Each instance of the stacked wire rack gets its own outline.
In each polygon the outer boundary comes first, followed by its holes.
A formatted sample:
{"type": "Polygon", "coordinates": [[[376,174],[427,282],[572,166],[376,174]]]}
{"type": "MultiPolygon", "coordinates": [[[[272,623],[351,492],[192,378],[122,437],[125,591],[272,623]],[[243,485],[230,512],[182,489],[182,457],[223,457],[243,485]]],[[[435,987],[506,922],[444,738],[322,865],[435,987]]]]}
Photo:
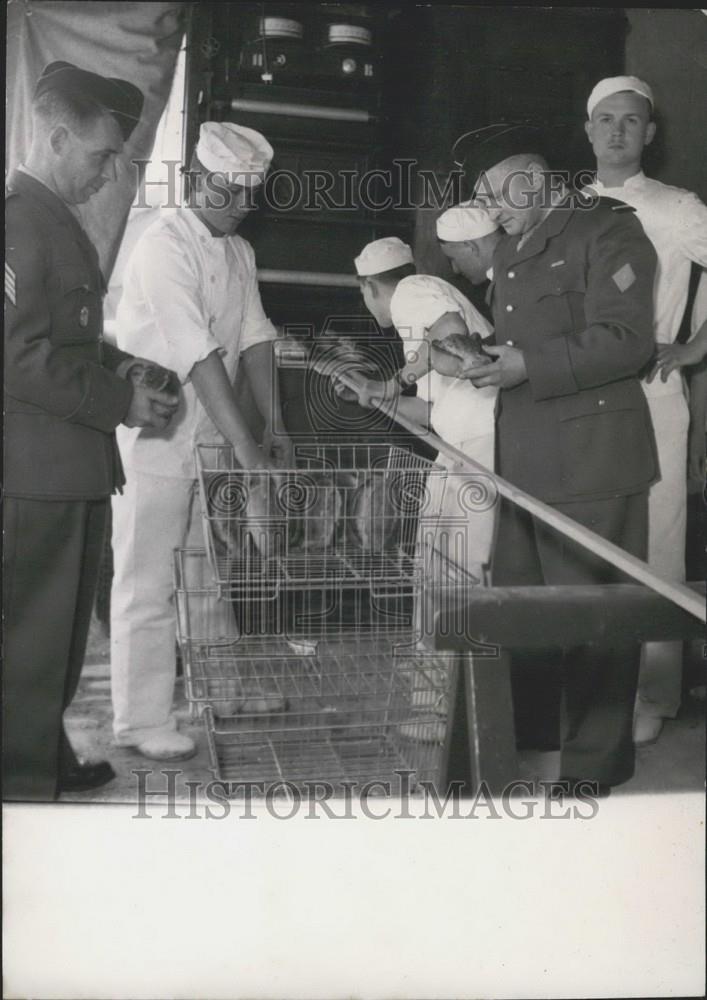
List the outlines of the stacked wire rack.
{"type": "Polygon", "coordinates": [[[318,781],[339,788],[374,781],[395,782],[397,771],[412,772],[412,782],[438,780],[446,734],[451,670],[445,656],[421,650],[420,612],[427,573],[427,553],[437,530],[446,471],[402,449],[377,446],[299,448],[296,468],[274,472],[238,469],[230,448],[199,445],[197,459],[206,549],[175,552],[175,592],[187,698],[204,718],[213,770],[220,781],[268,783],[284,781],[301,788],[318,781]]]}

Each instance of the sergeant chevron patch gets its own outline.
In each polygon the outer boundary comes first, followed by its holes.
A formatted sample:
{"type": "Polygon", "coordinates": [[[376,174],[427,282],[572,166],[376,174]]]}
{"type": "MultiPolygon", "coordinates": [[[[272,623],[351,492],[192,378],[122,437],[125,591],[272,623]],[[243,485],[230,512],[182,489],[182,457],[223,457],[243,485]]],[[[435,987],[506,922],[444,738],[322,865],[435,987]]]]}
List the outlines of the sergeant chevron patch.
{"type": "Polygon", "coordinates": [[[14,307],[16,305],[16,275],[12,267],[5,261],[5,295],[14,307]]]}
{"type": "Polygon", "coordinates": [[[612,275],[613,280],[622,293],[626,291],[635,282],[636,277],[630,263],[625,263],[617,272],[612,275]]]}

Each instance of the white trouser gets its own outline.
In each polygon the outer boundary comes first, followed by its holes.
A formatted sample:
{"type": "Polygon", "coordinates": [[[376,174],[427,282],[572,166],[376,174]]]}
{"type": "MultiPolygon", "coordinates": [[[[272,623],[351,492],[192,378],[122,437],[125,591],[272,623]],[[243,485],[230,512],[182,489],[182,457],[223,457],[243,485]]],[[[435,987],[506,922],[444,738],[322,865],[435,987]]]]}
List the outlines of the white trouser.
{"type": "MultiPolygon", "coordinates": [[[[440,453],[436,462],[448,470],[445,479],[433,475],[428,479],[429,509],[432,513],[439,507],[440,516],[438,523],[426,525],[423,517],[421,522],[424,568],[424,601],[418,601],[416,607],[416,627],[418,634],[429,641],[434,627],[434,613],[440,610],[442,601],[453,587],[454,602],[463,601],[466,590],[489,582],[489,569],[497,521],[498,499],[492,477],[470,471],[440,453]]],[[[461,442],[456,447],[489,469],[493,470],[495,437],[493,433],[461,442]]]]}
{"type": "MultiPolygon", "coordinates": [[[[649,533],[648,562],[655,571],[671,580],[684,581],[687,503],[687,443],[689,416],[687,403],[682,393],[654,396],[647,394],[657,443],[661,480],[651,488],[649,495],[649,533]]],[[[638,693],[637,710],[642,716],[674,718],[680,706],[683,647],[680,641],[646,643],[643,648],[638,693]]]]}
{"type": "MultiPolygon", "coordinates": [[[[176,661],[175,657],[176,627],[173,587],[173,554],[176,547],[204,548],[204,538],[201,521],[201,506],[195,481],[148,474],[128,469],[123,496],[115,496],[112,500],[114,573],[111,601],[111,677],[115,740],[121,745],[136,745],[144,740],[177,729],[172,710],[176,661]]],[[[224,603],[223,614],[230,615],[230,606],[224,603]]]]}

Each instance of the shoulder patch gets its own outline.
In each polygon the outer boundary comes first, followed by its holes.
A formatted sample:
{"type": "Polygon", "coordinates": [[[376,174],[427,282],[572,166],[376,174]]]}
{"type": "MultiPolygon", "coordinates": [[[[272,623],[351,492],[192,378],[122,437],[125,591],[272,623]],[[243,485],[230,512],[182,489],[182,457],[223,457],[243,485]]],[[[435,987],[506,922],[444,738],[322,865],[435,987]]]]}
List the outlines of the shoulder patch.
{"type": "Polygon", "coordinates": [[[618,288],[620,292],[624,292],[633,285],[636,280],[636,276],[630,263],[627,262],[616,272],[612,275],[612,279],[618,288]]]}
{"type": "Polygon", "coordinates": [[[5,261],[5,296],[10,301],[13,306],[16,306],[16,294],[17,290],[16,285],[16,275],[12,267],[5,261]]]}

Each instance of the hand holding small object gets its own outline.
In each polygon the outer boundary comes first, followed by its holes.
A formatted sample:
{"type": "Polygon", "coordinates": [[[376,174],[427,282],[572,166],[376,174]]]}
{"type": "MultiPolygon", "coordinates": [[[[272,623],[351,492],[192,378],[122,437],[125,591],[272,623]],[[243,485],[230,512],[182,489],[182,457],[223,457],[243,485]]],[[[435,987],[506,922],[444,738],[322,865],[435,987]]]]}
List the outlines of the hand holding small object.
{"type": "Polygon", "coordinates": [[[129,408],[123,422],[129,427],[152,427],[165,430],[178,406],[178,397],[163,391],[148,388],[137,383],[133,388],[133,393],[129,408]]]}
{"type": "Polygon", "coordinates": [[[292,468],[294,464],[294,446],[288,434],[283,430],[276,431],[269,424],[264,430],[262,448],[265,455],[281,468],[292,468]]]}
{"type": "Polygon", "coordinates": [[[495,386],[502,388],[512,388],[528,379],[523,351],[515,347],[507,346],[490,346],[484,348],[486,353],[496,358],[494,363],[468,371],[464,376],[476,387],[495,386]]]}
{"type": "Polygon", "coordinates": [[[166,422],[153,425],[161,427],[167,426],[179,403],[180,384],[178,376],[175,372],[149,360],[135,357],[127,366],[124,375],[135,387],[141,387],[148,390],[153,390],[159,394],[152,397],[152,407],[159,420],[166,422]]]}

